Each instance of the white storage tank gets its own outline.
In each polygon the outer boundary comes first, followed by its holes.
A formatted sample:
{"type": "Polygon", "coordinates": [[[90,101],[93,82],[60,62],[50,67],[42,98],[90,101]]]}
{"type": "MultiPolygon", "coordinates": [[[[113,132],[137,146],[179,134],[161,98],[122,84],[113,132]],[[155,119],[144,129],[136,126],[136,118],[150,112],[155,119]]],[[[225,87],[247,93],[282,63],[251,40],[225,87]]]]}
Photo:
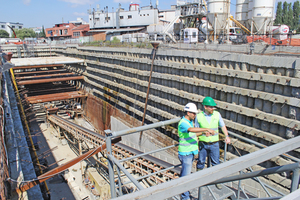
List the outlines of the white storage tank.
{"type": "Polygon", "coordinates": [[[196,28],[187,28],[185,29],[184,30],[184,43],[193,43],[198,42],[198,29],[196,28]]]}
{"type": "Polygon", "coordinates": [[[241,23],[241,24],[246,25],[246,23],[248,19],[248,0],[237,0],[236,3],[236,14],[235,19],[241,23]]]}
{"type": "Polygon", "coordinates": [[[247,28],[250,28],[251,27],[252,19],[252,12],[253,4],[253,0],[248,0],[248,24],[247,28]]]}
{"type": "Polygon", "coordinates": [[[267,27],[273,19],[274,12],[275,0],[253,0],[253,4],[252,13],[253,20],[256,27],[256,30],[257,32],[265,34],[267,30],[266,31],[267,27]]]}
{"type": "Polygon", "coordinates": [[[213,25],[211,26],[215,29],[216,33],[217,34],[226,27],[226,21],[229,16],[230,10],[230,0],[208,0],[207,3],[207,15],[208,21],[213,25]]]}

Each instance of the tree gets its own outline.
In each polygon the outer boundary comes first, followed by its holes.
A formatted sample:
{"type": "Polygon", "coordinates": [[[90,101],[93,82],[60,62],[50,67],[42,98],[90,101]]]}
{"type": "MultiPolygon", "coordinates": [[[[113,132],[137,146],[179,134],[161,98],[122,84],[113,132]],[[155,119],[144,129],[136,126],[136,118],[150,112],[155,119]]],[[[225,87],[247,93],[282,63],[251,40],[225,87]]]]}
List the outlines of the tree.
{"type": "Polygon", "coordinates": [[[40,33],[40,37],[44,37],[45,39],[46,36],[44,26],[42,26],[42,32],[40,33]]]}
{"type": "Polygon", "coordinates": [[[278,2],[277,6],[276,17],[274,23],[277,25],[279,25],[283,23],[283,13],[282,6],[282,2],[278,2]]]}
{"type": "Polygon", "coordinates": [[[283,18],[282,23],[287,25],[288,21],[288,3],[285,1],[283,4],[283,15],[282,13],[283,18]]]}
{"type": "Polygon", "coordinates": [[[31,29],[26,28],[22,28],[24,29],[15,30],[15,32],[18,38],[22,39],[23,41],[24,39],[25,38],[35,38],[36,36],[35,32],[31,29]]]}
{"type": "Polygon", "coordinates": [[[293,7],[293,27],[291,27],[295,30],[297,30],[299,26],[298,24],[299,20],[300,10],[300,3],[299,1],[295,1],[297,2],[294,2],[293,7]]]}
{"type": "Polygon", "coordinates": [[[288,6],[287,21],[286,25],[290,26],[292,29],[293,25],[293,14],[292,3],[289,3],[288,6]]]}
{"type": "Polygon", "coordinates": [[[9,33],[8,32],[4,30],[0,30],[0,38],[9,38],[9,33]]]}

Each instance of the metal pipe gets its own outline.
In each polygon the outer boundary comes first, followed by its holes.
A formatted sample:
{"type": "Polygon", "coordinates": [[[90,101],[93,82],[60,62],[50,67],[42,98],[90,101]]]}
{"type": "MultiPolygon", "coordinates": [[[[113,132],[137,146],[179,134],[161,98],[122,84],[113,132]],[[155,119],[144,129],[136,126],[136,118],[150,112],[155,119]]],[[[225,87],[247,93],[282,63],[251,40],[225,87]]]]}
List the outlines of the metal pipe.
{"type": "Polygon", "coordinates": [[[174,119],[168,120],[151,124],[143,126],[133,128],[119,131],[113,132],[112,131],[112,136],[114,137],[127,135],[133,133],[146,130],[163,126],[179,122],[181,118],[176,118],[174,119]]]}
{"type": "MultiPolygon", "coordinates": [[[[292,171],[295,169],[300,167],[300,163],[295,163],[291,164],[285,165],[262,170],[260,170],[248,173],[237,175],[232,176],[223,178],[210,183],[207,185],[211,185],[221,183],[229,182],[239,180],[246,179],[254,177],[267,175],[276,173],[280,173],[288,171],[292,171]]],[[[236,159],[238,159],[237,157],[236,159]]]]}
{"type": "Polygon", "coordinates": [[[227,148],[227,143],[225,141],[224,152],[224,162],[226,162],[226,158],[227,148]]]}
{"type": "MultiPolygon", "coordinates": [[[[167,171],[174,168],[181,166],[181,164],[173,166],[172,166],[156,172],[146,175],[143,176],[136,179],[137,180],[141,180],[146,178],[157,174],[162,172],[167,171]]],[[[127,182],[125,182],[124,185],[131,183],[131,181],[127,182]]]]}
{"type": "Polygon", "coordinates": [[[298,189],[299,183],[299,167],[295,169],[294,168],[293,173],[291,186],[291,190],[289,191],[293,192],[298,189]]]}
{"type": "MultiPolygon", "coordinates": [[[[229,131],[228,130],[228,134],[229,134],[235,137],[250,143],[262,148],[265,148],[269,146],[263,145],[255,141],[239,135],[233,132],[229,131]]],[[[282,156],[292,160],[296,162],[300,162],[300,159],[297,158],[290,155],[284,153],[283,155],[282,153],[282,156]]]]}
{"type": "Polygon", "coordinates": [[[217,200],[216,196],[214,194],[209,186],[207,186],[207,188],[213,197],[214,200],[217,200]]]}
{"type": "MultiPolygon", "coordinates": [[[[119,170],[120,168],[123,172],[132,182],[139,190],[143,190],[144,188],[132,175],[128,172],[126,168],[122,167],[124,166],[120,164],[117,159],[115,159],[112,155],[108,155],[109,160],[110,160],[119,167],[119,170]]],[[[114,178],[113,181],[114,183],[114,178]]]]}
{"type": "Polygon", "coordinates": [[[118,178],[119,192],[119,196],[122,196],[123,195],[122,190],[122,184],[120,176],[122,176],[120,174],[120,170],[117,166],[116,171],[117,169],[118,178]]]}
{"type": "MultiPolygon", "coordinates": [[[[142,121],[142,126],[144,125],[145,115],[146,115],[147,105],[149,94],[151,82],[152,74],[153,70],[153,66],[156,53],[157,47],[158,49],[159,43],[157,42],[152,42],[153,50],[152,60],[150,72],[149,78],[147,91],[144,110],[142,121]]],[[[139,143],[141,143],[142,137],[143,130],[142,132],[141,130],[139,141],[139,143]]]]}
{"type": "MultiPolygon", "coordinates": [[[[240,197],[240,192],[241,184],[241,180],[239,180],[238,183],[238,188],[237,195],[237,199],[241,198],[240,197]]],[[[240,172],[239,172],[240,174],[242,173],[240,172]]]]}
{"type": "Polygon", "coordinates": [[[168,149],[174,147],[178,146],[180,144],[177,144],[173,145],[159,149],[155,150],[145,153],[139,154],[135,156],[129,157],[118,161],[121,162],[122,162],[134,159],[135,158],[142,157],[142,156],[154,153],[168,149]]]}
{"type": "MultiPolygon", "coordinates": [[[[269,196],[270,197],[272,197],[271,193],[268,191],[265,185],[260,179],[261,178],[255,177],[257,178],[253,178],[256,179],[258,181],[265,191],[269,196]]],[[[250,171],[253,172],[253,171],[252,167],[249,167],[250,171]]]]}
{"type": "MultiPolygon", "coordinates": [[[[112,160],[113,159],[108,159],[109,178],[110,183],[111,197],[114,198],[116,197],[115,185],[114,180],[114,173],[113,164],[114,164],[112,160]]],[[[108,158],[110,158],[111,153],[112,155],[112,150],[111,137],[106,137],[106,143],[107,153],[108,158]]],[[[105,133],[107,133],[106,131],[105,133]]]]}

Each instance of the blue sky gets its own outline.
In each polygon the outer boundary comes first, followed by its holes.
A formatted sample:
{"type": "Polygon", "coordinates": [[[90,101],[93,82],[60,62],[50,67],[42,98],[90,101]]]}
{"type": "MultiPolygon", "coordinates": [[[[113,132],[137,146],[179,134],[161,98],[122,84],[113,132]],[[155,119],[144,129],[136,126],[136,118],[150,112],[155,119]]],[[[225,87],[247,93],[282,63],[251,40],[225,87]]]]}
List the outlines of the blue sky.
{"type": "MultiPolygon", "coordinates": [[[[63,22],[74,21],[79,17],[81,17],[86,21],[88,21],[88,17],[87,10],[90,8],[96,8],[96,4],[100,4],[100,8],[102,9],[106,6],[108,6],[110,12],[114,6],[114,10],[118,7],[119,2],[125,10],[129,10],[128,9],[130,2],[138,3],[142,6],[150,5],[150,0],[111,0],[107,1],[101,0],[0,0],[0,22],[16,22],[23,23],[25,28],[32,27],[39,27],[43,26],[47,28],[53,27],[55,24],[63,22]]],[[[176,0],[160,0],[158,8],[161,9],[169,9],[171,5],[176,5],[176,0]]],[[[235,12],[235,8],[236,0],[231,0],[231,13],[234,14],[235,12]]],[[[151,0],[153,6],[157,0],[151,0]]],[[[297,0],[287,0],[287,2],[294,2],[297,0]]],[[[279,0],[276,0],[277,3],[279,0]]]]}

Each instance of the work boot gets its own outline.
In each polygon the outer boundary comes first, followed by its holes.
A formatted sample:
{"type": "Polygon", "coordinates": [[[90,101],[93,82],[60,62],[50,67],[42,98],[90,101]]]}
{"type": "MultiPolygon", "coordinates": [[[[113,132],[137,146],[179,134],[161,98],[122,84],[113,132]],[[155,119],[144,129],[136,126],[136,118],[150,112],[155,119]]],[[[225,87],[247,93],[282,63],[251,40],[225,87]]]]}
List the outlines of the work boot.
{"type": "Polygon", "coordinates": [[[220,190],[222,189],[222,185],[220,184],[215,184],[216,188],[220,190]]]}

